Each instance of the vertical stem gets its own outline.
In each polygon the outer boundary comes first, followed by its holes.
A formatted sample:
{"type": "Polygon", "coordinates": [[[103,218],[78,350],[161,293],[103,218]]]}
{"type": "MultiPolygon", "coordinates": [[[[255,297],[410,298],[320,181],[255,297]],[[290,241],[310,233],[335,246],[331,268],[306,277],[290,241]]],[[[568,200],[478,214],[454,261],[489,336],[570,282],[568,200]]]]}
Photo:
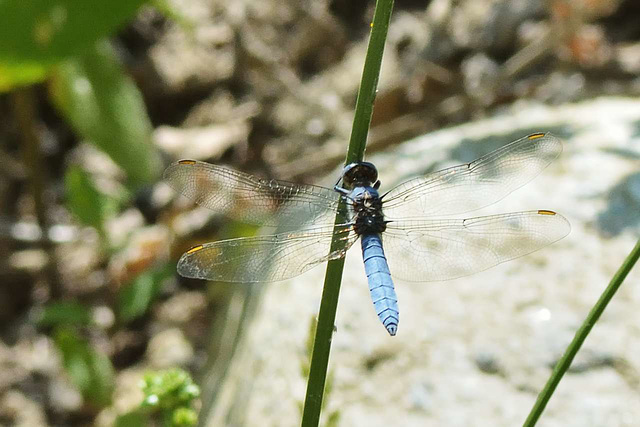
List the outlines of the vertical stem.
{"type": "Polygon", "coordinates": [[[563,376],[570,366],[574,358],[591,330],[640,256],[640,239],[611,280],[609,284],[593,307],[576,333],[574,338],[567,348],[564,354],[555,367],[550,377],[545,386],[539,395],[535,404],[523,425],[525,427],[534,427],[563,376]]]}
{"type": "MultiPolygon", "coordinates": [[[[329,261],[327,268],[312,355],[308,382],[302,420],[302,427],[318,427],[321,412],[329,358],[342,274],[344,266],[344,258],[329,261]]],[[[377,87],[386,37],[393,5],[393,0],[377,0],[363,72],[357,99],[353,126],[346,158],[346,164],[363,160],[366,143],[377,87]]],[[[336,220],[335,225],[344,223],[346,205],[342,199],[336,220]]],[[[331,246],[331,251],[338,250],[343,243],[334,239],[331,246]]]]}
{"type": "Polygon", "coordinates": [[[302,427],[314,427],[318,426],[321,412],[333,331],[339,293],[344,265],[344,258],[335,260],[329,261],[327,268],[318,319],[312,354],[302,421],[302,427]]]}
{"type": "Polygon", "coordinates": [[[369,128],[373,111],[374,102],[377,92],[377,87],[386,38],[393,6],[393,0],[377,0],[372,23],[370,37],[360,86],[357,98],[353,126],[346,160],[346,164],[363,160],[369,128]]]}
{"type": "Polygon", "coordinates": [[[50,297],[54,299],[60,296],[61,290],[56,266],[54,249],[48,234],[48,221],[46,213],[47,209],[44,195],[46,187],[46,173],[34,120],[36,113],[34,96],[32,87],[16,91],[13,95],[13,104],[14,114],[23,139],[22,144],[23,160],[28,173],[29,186],[34,202],[36,218],[42,234],[42,242],[49,259],[46,269],[47,278],[49,285],[50,297]]]}

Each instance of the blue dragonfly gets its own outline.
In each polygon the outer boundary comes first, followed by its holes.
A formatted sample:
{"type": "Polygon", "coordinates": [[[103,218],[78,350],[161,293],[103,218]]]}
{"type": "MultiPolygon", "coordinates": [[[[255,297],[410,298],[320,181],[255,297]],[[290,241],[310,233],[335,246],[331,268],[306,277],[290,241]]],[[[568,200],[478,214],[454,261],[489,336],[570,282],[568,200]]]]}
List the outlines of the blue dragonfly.
{"type": "Polygon", "coordinates": [[[292,278],[326,261],[344,257],[348,249],[360,238],[365,270],[375,311],[390,335],[396,335],[399,321],[399,308],[392,278],[416,282],[438,281],[466,276],[538,250],[566,236],[570,230],[568,220],[551,210],[538,210],[456,219],[446,218],[483,208],[500,200],[535,177],[562,152],[561,140],[548,133],[536,133],[514,141],[471,162],[413,178],[380,195],[378,174],[374,165],[368,162],[353,163],[345,167],[334,189],[259,178],[251,175],[195,160],[181,160],[169,166],[164,175],[167,182],[176,190],[200,205],[241,221],[275,228],[272,234],[218,241],[196,246],[186,252],[178,261],[178,273],[185,277],[228,282],[270,282],[292,278]],[[334,225],[338,211],[343,220],[334,225]]]}

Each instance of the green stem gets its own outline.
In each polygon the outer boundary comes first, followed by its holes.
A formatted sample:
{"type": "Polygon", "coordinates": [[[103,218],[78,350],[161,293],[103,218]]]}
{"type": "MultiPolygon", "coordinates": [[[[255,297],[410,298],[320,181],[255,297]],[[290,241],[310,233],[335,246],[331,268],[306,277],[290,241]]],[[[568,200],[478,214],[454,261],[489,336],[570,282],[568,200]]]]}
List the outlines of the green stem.
{"type": "Polygon", "coordinates": [[[564,354],[555,367],[550,377],[523,425],[525,427],[534,427],[561,379],[570,366],[575,356],[589,333],[624,280],[640,256],[640,239],[611,280],[609,284],[589,313],[587,317],[577,332],[573,340],[569,345],[564,354]]]}
{"type": "Polygon", "coordinates": [[[371,32],[360,86],[357,98],[353,125],[345,164],[363,160],[366,146],[367,137],[375,100],[383,53],[393,6],[393,0],[377,0],[373,20],[371,26],[371,32]]]}
{"type": "MultiPolygon", "coordinates": [[[[342,274],[344,266],[344,257],[328,262],[313,349],[302,420],[302,427],[318,427],[321,412],[329,358],[342,274]]],[[[367,138],[377,87],[386,37],[393,5],[393,0],[378,0],[376,4],[369,42],[362,77],[357,99],[353,126],[346,158],[346,164],[363,160],[367,138]]],[[[339,213],[336,218],[336,225],[343,223],[345,215],[345,205],[344,200],[340,204],[339,213]]],[[[344,243],[334,239],[331,246],[332,252],[340,248],[344,243]]]]}
{"type": "Polygon", "coordinates": [[[33,88],[28,87],[14,92],[13,99],[14,115],[22,136],[22,143],[23,159],[25,167],[28,172],[28,180],[29,188],[33,198],[36,218],[42,233],[42,245],[49,258],[44,270],[49,286],[50,298],[55,300],[62,295],[62,287],[57,266],[57,258],[54,246],[49,237],[49,223],[47,215],[48,209],[45,197],[47,178],[46,179],[47,163],[43,158],[40,146],[40,141],[37,130],[36,115],[37,117],[36,97],[33,88]]]}

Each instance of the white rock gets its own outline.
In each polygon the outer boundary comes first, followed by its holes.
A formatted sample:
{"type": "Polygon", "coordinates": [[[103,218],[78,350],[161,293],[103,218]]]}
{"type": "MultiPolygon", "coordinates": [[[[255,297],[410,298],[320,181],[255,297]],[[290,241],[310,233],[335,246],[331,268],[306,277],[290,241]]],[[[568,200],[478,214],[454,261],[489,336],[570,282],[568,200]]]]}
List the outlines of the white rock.
{"type": "MultiPolygon", "coordinates": [[[[347,257],[337,316],[330,368],[334,375],[326,409],[341,411],[340,426],[506,426],[521,425],[564,348],[640,234],[637,199],[627,198],[625,227],[612,234],[597,217],[610,208],[609,192],[638,174],[640,103],[637,99],[604,98],[578,104],[553,107],[520,103],[498,117],[435,132],[366,159],[378,165],[383,191],[414,175],[460,163],[534,131],[551,131],[565,140],[564,153],[535,180],[479,214],[549,208],[564,214],[572,224],[572,234],[548,248],[469,277],[440,283],[396,283],[401,316],[397,337],[389,337],[372,309],[358,246],[347,257]],[[488,354],[500,365],[495,376],[478,367],[478,354],[488,354]],[[385,354],[391,349],[391,355],[370,365],[370,355],[385,354]]],[[[317,315],[325,267],[319,267],[293,280],[263,286],[262,302],[225,377],[224,398],[209,412],[209,426],[233,413],[248,425],[297,426],[300,422],[299,404],[304,400],[305,380],[301,375],[301,365],[307,362],[305,345],[311,320],[317,315]]],[[[584,360],[586,370],[566,375],[542,417],[545,426],[633,426],[640,417],[636,374],[640,369],[640,293],[637,286],[640,270],[635,268],[584,345],[582,356],[592,354],[617,362],[601,365],[584,360]]],[[[337,170],[327,182],[336,180],[337,170]]]]}

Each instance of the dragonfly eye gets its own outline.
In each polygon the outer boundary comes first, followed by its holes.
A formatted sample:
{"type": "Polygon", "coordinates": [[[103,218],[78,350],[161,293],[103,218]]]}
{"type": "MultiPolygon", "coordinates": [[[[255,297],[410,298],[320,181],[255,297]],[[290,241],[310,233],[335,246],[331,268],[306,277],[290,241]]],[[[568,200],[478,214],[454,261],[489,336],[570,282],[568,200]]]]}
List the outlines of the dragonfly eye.
{"type": "Polygon", "coordinates": [[[342,175],[342,179],[345,185],[349,187],[364,186],[370,186],[377,181],[378,174],[377,170],[373,164],[369,162],[357,162],[347,165],[344,169],[342,175]]]}

